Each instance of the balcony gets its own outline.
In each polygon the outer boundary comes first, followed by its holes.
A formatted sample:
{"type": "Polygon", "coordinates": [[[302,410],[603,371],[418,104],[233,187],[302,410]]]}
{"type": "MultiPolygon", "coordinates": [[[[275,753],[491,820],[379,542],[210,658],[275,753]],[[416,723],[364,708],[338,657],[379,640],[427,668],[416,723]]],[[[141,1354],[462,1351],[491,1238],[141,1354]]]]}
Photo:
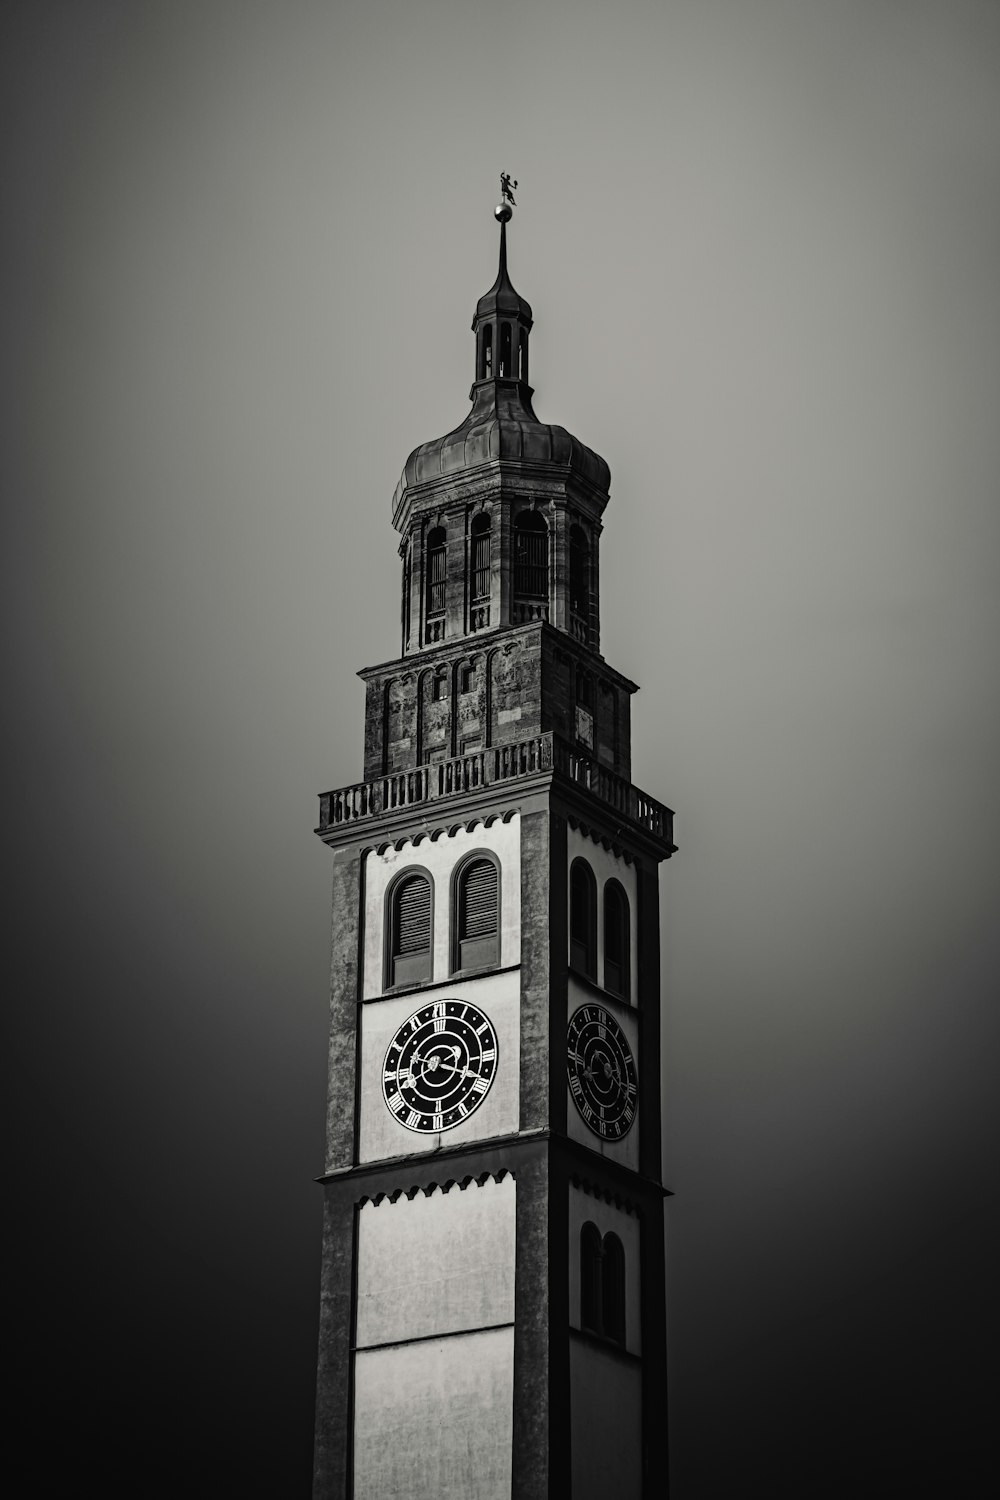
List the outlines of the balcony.
{"type": "Polygon", "coordinates": [[[548,773],[583,788],[662,846],[667,854],[672,851],[672,811],[596,761],[580,753],[552,732],[522,741],[490,747],[449,760],[383,776],[321,795],[319,834],[367,821],[381,820],[404,808],[463,797],[480,789],[548,773]]]}

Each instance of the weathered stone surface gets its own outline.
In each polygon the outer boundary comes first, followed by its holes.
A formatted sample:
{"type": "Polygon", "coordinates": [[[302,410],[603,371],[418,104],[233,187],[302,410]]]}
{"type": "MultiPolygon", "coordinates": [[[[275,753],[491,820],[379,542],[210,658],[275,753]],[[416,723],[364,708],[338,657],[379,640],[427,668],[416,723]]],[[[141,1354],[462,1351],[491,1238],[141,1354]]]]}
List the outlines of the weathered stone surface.
{"type": "Polygon", "coordinates": [[[421,659],[403,658],[362,672],[367,684],[364,779],[393,774],[490,746],[514,743],[551,730],[622,777],[630,776],[630,697],[636,686],[597,656],[546,623],[540,623],[462,640],[427,653],[421,659]]]}

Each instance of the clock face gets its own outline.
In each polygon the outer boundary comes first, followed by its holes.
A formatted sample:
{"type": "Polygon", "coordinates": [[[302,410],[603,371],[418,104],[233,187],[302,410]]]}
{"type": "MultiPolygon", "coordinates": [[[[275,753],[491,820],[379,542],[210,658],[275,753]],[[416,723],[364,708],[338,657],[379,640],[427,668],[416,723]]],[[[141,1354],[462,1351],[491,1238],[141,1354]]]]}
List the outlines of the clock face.
{"type": "Polygon", "coordinates": [[[421,1133],[437,1133],[454,1128],[470,1117],[485,1099],[495,1076],[498,1062],[498,1042],[492,1023],[478,1007],[454,998],[432,1002],[414,1013],[398,1028],[387,1049],[383,1065],[383,1096],[387,1107],[404,1128],[421,1133]]]}
{"type": "Polygon", "coordinates": [[[575,1105],[589,1129],[604,1139],[618,1140],[628,1133],[634,1121],[637,1097],[637,1075],[634,1061],[626,1035],[612,1014],[600,1004],[588,1004],[578,1008],[570,1019],[567,1040],[567,1069],[569,1086],[575,1105]]]}

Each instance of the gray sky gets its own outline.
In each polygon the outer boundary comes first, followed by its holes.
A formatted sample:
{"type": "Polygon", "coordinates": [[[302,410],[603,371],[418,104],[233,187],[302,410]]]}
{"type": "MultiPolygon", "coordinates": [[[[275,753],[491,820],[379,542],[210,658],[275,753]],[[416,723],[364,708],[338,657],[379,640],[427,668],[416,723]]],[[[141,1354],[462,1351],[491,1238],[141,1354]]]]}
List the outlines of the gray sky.
{"type": "MultiPolygon", "coordinates": [[[[34,1199],[26,1245],[49,1285],[61,1286],[68,1227],[87,1294],[44,1300],[58,1342],[70,1302],[116,1402],[157,1349],[157,1398],[184,1454],[223,1471],[231,1431],[253,1430],[261,1494],[307,1493],[323,1108],[329,861],[312,830],[318,792],[361,776],[363,692],[353,673],[398,651],[398,564],[389,501],[409,450],[463,420],[472,373],[471,313],[496,272],[496,174],[519,178],[510,273],[532,305],[535,408],[604,455],[613,473],[601,565],[604,654],[643,686],[633,711],[635,781],[676,808],[679,855],[664,871],[667,1162],[674,1497],[840,1494],[865,1453],[889,1476],[916,1443],[945,1476],[987,1412],[977,1362],[994,1275],[997,949],[997,584],[1000,433],[1000,6],[968,0],[742,0],[593,3],[38,3],[4,7],[4,506],[15,930],[26,946],[17,1004],[34,1199]]],[[[88,1459],[113,1494],[113,1459],[88,1459]]],[[[131,1413],[136,1448],[159,1438],[131,1413]]]]}

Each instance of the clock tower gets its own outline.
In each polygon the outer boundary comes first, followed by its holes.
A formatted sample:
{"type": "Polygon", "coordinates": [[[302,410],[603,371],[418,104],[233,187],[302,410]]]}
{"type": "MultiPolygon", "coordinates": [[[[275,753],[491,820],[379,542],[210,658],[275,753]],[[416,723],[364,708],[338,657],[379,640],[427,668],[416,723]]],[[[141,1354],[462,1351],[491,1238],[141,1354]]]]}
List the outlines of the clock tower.
{"type": "Polygon", "coordinates": [[[401,638],[398,658],[367,668],[363,780],[322,796],[318,833],[333,853],[333,922],[324,1229],[314,1494],[317,1500],[548,1500],[634,1500],[666,1493],[665,1263],[660,1147],[660,1009],[658,864],[673,853],[671,812],[631,781],[630,702],[636,686],[600,655],[599,545],[610,480],[608,464],[563,428],[538,421],[528,380],[532,311],[507,274],[507,231],[513,199],[503,179],[498,276],[475,308],[472,407],[461,426],[411,453],[392,499],[392,521],[401,539],[401,638]]]}

